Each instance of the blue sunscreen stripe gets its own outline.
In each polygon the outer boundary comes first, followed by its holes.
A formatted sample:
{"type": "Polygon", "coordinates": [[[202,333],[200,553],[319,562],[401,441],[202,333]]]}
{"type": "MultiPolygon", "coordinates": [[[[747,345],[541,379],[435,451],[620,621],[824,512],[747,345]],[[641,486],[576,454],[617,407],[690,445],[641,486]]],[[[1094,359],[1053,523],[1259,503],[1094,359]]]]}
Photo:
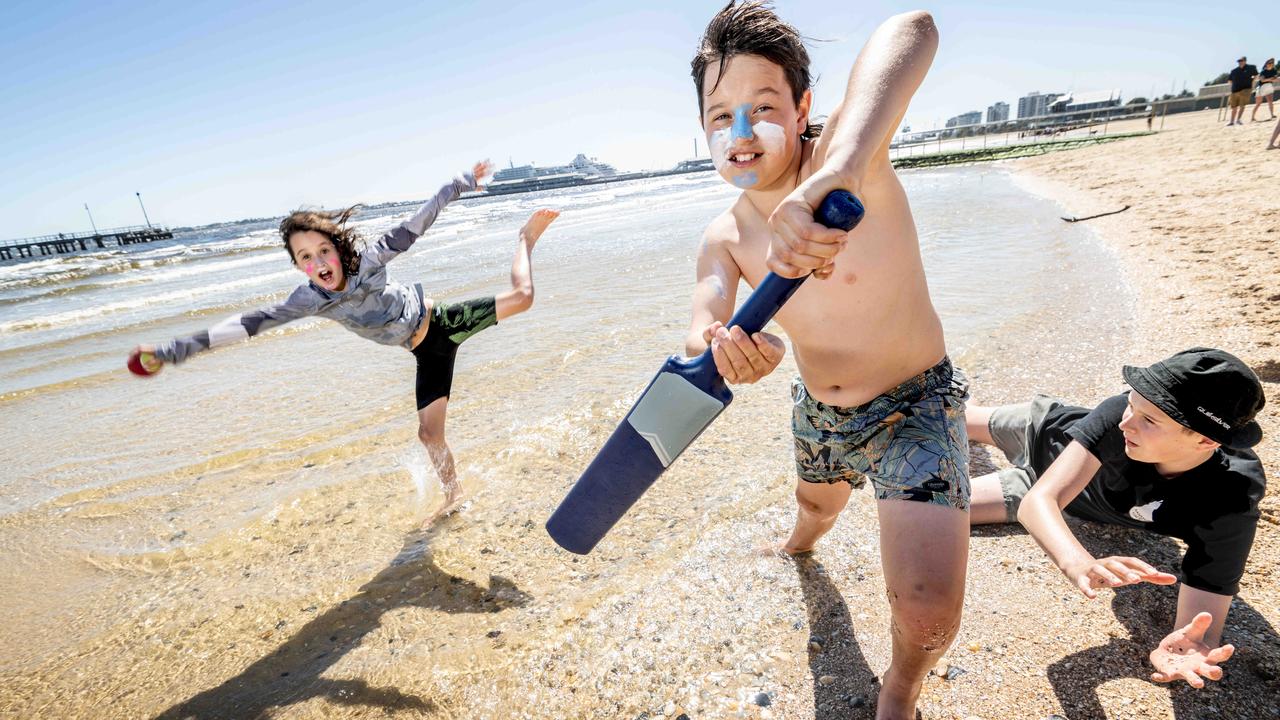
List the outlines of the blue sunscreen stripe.
{"type": "Polygon", "coordinates": [[[758,181],[757,174],[753,171],[750,171],[734,177],[732,181],[735,186],[743,188],[754,186],[758,181]]]}
{"type": "Polygon", "coordinates": [[[749,115],[751,107],[749,104],[742,104],[734,109],[734,121],[731,133],[731,139],[735,140],[739,138],[749,139],[754,136],[752,127],[749,121],[749,115]]]}

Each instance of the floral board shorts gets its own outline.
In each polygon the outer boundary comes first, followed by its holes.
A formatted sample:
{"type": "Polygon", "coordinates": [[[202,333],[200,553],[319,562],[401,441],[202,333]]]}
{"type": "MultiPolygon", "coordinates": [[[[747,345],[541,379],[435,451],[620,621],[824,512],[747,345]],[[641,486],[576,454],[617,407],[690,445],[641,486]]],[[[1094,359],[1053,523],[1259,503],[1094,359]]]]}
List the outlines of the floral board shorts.
{"type": "Polygon", "coordinates": [[[844,481],[860,489],[870,477],[878,500],[890,499],[933,503],[968,511],[970,497],[968,440],[964,414],[969,382],[945,357],[940,363],[863,405],[848,408],[828,405],[812,398],[799,377],[792,383],[793,431],[797,469],[801,481],[829,484],[844,481]]]}

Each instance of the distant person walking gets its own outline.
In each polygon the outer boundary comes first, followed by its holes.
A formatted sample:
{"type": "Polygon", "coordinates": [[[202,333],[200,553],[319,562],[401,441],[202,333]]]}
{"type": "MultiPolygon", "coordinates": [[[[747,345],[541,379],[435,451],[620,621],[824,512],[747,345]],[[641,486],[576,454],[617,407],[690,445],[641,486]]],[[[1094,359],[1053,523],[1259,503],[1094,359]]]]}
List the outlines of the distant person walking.
{"type": "Polygon", "coordinates": [[[1246,57],[1242,56],[1238,60],[1238,66],[1229,73],[1230,88],[1229,105],[1231,112],[1231,116],[1227,126],[1242,125],[1243,111],[1248,104],[1253,85],[1253,79],[1258,73],[1256,67],[1247,63],[1246,57]]]}
{"type": "Polygon", "coordinates": [[[1278,74],[1275,58],[1269,58],[1264,64],[1257,77],[1258,85],[1255,94],[1255,102],[1250,121],[1255,121],[1258,110],[1265,99],[1270,112],[1270,119],[1275,121],[1276,115],[1274,111],[1273,96],[1275,88],[1274,83],[1278,74]]]}

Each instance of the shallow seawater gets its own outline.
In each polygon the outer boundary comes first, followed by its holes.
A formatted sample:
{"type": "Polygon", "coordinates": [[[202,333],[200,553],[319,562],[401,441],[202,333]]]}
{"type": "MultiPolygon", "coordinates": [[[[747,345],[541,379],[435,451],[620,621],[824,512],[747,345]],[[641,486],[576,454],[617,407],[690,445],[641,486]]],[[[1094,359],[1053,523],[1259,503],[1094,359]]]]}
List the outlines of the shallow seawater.
{"type": "MultiPolygon", "coordinates": [[[[0,547],[8,561],[1,571],[0,714],[32,715],[56,706],[59,716],[366,716],[399,709],[448,717],[612,717],[631,706],[607,691],[610,668],[661,686],[665,652],[723,626],[700,615],[701,596],[731,586],[797,582],[747,558],[761,531],[790,515],[789,360],[762,383],[737,389],[734,403],[588,558],[569,556],[548,541],[541,525],[667,355],[680,349],[688,320],[694,256],[702,230],[736,192],[712,175],[693,175],[454,204],[411,251],[391,263],[390,275],[449,301],[503,290],[519,225],[535,207],[563,209],[534,252],[537,303],[532,311],[468,340],[459,355],[447,430],[470,500],[461,512],[425,532],[416,528],[439,497],[438,483],[415,437],[412,357],[401,349],[371,344],[324,320],[305,321],[191,360],[144,381],[127,375],[122,361],[131,346],[197,331],[230,314],[281,299],[299,279],[266,225],[203,231],[162,246],[0,267],[0,401],[6,441],[0,452],[0,547]],[[589,634],[599,626],[627,629],[629,640],[589,634]],[[649,627],[659,606],[683,619],[649,627]]],[[[930,286],[954,360],[973,369],[975,398],[999,393],[981,386],[983,367],[1017,365],[1016,349],[1032,341],[1070,356],[1083,339],[1061,329],[1090,322],[1089,343],[1122,343],[1132,314],[1108,256],[1085,228],[1060,222],[1056,205],[1025,192],[998,166],[901,173],[917,220],[930,286]]],[[[370,213],[361,228],[374,235],[413,211],[403,208],[370,213]]],[[[741,620],[782,627],[803,620],[747,607],[741,620]]],[[[874,527],[856,551],[875,572],[874,527]]],[[[740,676],[742,656],[731,656],[722,671],[740,676]]],[[[784,663],[761,649],[751,662],[784,663]]],[[[723,695],[736,697],[748,685],[728,683],[723,695]]]]}

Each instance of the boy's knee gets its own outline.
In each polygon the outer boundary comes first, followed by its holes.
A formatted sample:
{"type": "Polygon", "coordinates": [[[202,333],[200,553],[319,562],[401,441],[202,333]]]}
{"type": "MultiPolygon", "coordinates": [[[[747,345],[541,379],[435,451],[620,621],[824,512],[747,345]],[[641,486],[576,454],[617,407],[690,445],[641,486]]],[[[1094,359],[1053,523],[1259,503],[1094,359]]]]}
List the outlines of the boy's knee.
{"type": "Polygon", "coordinates": [[[892,631],[906,644],[931,652],[943,650],[949,646],[957,634],[961,619],[961,608],[959,604],[940,601],[942,598],[912,597],[896,597],[891,591],[889,595],[892,608],[892,631]]]}
{"type": "Polygon", "coordinates": [[[795,497],[800,510],[804,514],[812,516],[820,520],[828,520],[838,516],[842,507],[835,504],[815,499],[807,495],[803,494],[801,490],[797,490],[795,497]]]}
{"type": "Polygon", "coordinates": [[[959,628],[959,620],[930,622],[895,618],[891,621],[893,634],[904,644],[928,653],[940,653],[946,650],[953,642],[959,628]]]}

